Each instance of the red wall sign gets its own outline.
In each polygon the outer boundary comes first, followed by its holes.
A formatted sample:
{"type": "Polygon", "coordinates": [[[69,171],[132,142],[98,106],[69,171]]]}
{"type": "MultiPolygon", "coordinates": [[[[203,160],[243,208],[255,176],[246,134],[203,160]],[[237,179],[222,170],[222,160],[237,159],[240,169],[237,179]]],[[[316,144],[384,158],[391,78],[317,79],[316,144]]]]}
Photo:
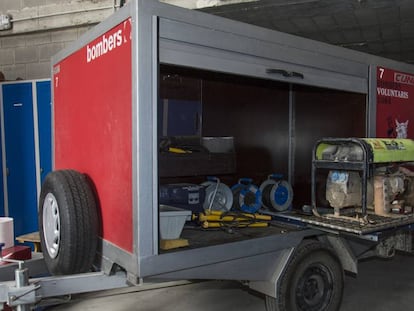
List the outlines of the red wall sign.
{"type": "Polygon", "coordinates": [[[377,71],[377,86],[376,90],[377,98],[377,126],[376,137],[401,138],[414,138],[414,75],[396,71],[378,66],[377,71]]]}

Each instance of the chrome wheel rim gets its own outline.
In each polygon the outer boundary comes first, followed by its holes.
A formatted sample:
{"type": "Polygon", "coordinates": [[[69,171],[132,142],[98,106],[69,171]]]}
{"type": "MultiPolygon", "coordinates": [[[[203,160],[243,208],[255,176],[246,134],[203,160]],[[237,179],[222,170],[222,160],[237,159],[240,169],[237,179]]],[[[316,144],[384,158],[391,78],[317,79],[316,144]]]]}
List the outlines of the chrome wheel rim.
{"type": "Polygon", "coordinates": [[[60,223],[59,210],[58,203],[55,197],[52,193],[48,193],[45,198],[43,205],[43,223],[44,239],[46,248],[49,255],[52,259],[58,255],[60,244],[60,223]]]}

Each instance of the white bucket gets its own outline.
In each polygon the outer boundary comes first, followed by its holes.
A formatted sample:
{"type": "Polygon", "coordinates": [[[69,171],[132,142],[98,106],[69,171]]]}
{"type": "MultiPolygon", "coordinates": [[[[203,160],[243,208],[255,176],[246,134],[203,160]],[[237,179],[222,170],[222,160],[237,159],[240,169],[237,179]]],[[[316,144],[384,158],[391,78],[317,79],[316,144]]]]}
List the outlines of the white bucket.
{"type": "Polygon", "coordinates": [[[202,137],[202,144],[209,152],[214,153],[229,153],[234,152],[234,137],[230,136],[226,136],[228,137],[202,137]]]}
{"type": "Polygon", "coordinates": [[[13,218],[5,217],[0,217],[0,243],[5,243],[5,244],[4,248],[8,248],[14,246],[14,233],[13,218]]]}

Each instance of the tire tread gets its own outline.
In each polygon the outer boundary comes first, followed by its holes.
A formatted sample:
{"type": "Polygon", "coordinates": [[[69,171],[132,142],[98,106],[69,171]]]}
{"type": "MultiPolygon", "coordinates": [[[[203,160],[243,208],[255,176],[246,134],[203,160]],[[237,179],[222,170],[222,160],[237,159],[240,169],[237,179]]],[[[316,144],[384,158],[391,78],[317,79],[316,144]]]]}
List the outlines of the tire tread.
{"type": "Polygon", "coordinates": [[[41,231],[41,239],[42,247],[45,248],[45,244],[42,231],[43,229],[42,218],[43,204],[45,196],[50,192],[54,193],[58,201],[60,217],[61,230],[61,238],[59,252],[56,258],[53,259],[49,257],[47,252],[44,252],[45,261],[49,270],[52,274],[70,274],[86,272],[91,268],[97,249],[98,218],[96,201],[90,185],[85,175],[73,170],[59,170],[51,173],[47,176],[42,187],[39,203],[39,227],[41,231]]]}

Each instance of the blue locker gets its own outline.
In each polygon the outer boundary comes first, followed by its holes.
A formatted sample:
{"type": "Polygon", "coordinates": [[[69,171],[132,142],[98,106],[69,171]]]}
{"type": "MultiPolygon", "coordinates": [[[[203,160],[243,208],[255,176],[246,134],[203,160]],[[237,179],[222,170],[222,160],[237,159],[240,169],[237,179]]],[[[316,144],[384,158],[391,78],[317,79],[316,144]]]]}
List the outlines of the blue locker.
{"type": "Polygon", "coordinates": [[[14,223],[15,236],[17,236],[38,230],[37,207],[37,200],[41,182],[46,174],[51,170],[51,113],[50,81],[35,81],[33,82],[24,82],[6,83],[2,85],[2,98],[3,120],[4,149],[2,153],[5,158],[5,167],[6,183],[3,188],[5,192],[5,215],[15,218],[14,223]]]}
{"type": "Polygon", "coordinates": [[[8,215],[14,218],[14,228],[16,236],[37,230],[37,197],[36,176],[35,153],[35,142],[33,122],[33,106],[32,83],[19,83],[17,84],[6,84],[3,88],[3,100],[4,122],[7,187],[8,209],[8,215]]]}
{"type": "Polygon", "coordinates": [[[40,171],[41,183],[52,168],[51,137],[51,88],[50,81],[36,81],[37,102],[38,118],[39,139],[40,161],[40,171]]]}

